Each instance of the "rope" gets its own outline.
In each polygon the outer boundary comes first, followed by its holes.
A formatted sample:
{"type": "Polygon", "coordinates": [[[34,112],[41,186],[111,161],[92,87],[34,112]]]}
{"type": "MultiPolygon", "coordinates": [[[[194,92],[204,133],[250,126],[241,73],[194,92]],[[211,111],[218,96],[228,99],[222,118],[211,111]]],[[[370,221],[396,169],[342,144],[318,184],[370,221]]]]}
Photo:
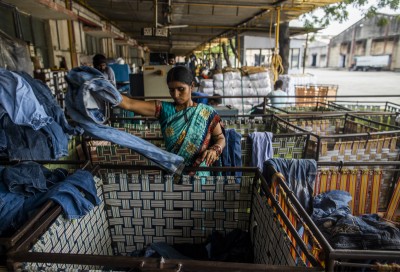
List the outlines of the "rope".
{"type": "MultiPolygon", "coordinates": [[[[284,70],[281,57],[279,54],[279,34],[280,14],[280,6],[276,8],[277,15],[276,19],[275,38],[275,47],[271,60],[271,69],[273,74],[274,82],[278,81],[279,74],[283,74],[284,70]]],[[[272,26],[271,28],[270,26],[270,32],[271,30],[272,26]]],[[[271,19],[271,23],[272,25],[272,21],[271,19]]]]}

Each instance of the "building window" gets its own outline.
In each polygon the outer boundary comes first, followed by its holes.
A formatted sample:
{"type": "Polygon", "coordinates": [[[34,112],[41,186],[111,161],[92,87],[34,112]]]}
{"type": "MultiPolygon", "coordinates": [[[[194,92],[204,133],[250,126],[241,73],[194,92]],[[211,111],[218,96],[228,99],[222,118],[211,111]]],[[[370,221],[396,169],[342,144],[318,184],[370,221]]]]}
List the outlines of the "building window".
{"type": "Polygon", "coordinates": [[[87,54],[89,55],[93,55],[100,52],[99,47],[100,43],[99,38],[97,38],[88,34],[85,34],[85,38],[86,44],[87,54]]]}
{"type": "Polygon", "coordinates": [[[271,62],[271,59],[273,50],[271,49],[246,49],[246,65],[249,66],[269,66],[271,62]]]}
{"type": "Polygon", "coordinates": [[[290,67],[288,68],[300,68],[300,48],[294,48],[290,49],[289,60],[290,58],[290,67]]]}

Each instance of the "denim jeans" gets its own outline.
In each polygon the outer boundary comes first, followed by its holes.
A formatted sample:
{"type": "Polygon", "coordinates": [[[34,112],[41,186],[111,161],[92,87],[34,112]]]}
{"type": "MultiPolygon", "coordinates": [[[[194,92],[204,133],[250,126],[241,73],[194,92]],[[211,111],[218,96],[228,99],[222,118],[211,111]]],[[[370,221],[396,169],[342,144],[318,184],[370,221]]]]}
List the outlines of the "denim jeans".
{"type": "Polygon", "coordinates": [[[264,162],[264,168],[263,175],[267,181],[270,181],[274,173],[271,173],[270,169],[274,169],[276,172],[280,172],[285,178],[286,182],[288,186],[293,192],[301,204],[308,213],[312,214],[313,191],[316,175],[317,169],[317,165],[315,160],[309,159],[289,159],[273,158],[275,159],[270,159],[264,162]]]}
{"type": "Polygon", "coordinates": [[[19,194],[28,197],[37,193],[43,192],[47,191],[46,179],[44,175],[40,165],[34,162],[22,162],[12,167],[8,167],[3,170],[3,174],[0,178],[0,182],[2,182],[7,185],[10,192],[15,194],[19,194]]]}
{"type": "MultiPolygon", "coordinates": [[[[22,220],[20,213],[23,206],[25,197],[22,195],[18,195],[10,193],[8,189],[4,183],[0,182],[0,223],[1,221],[0,228],[0,237],[5,237],[10,235],[14,233],[17,228],[19,227],[22,220]]],[[[4,168],[0,166],[0,176],[4,168]]]]}
{"type": "MultiPolygon", "coordinates": [[[[0,151],[5,151],[7,148],[7,140],[5,131],[0,126],[0,151]]],[[[0,118],[1,120],[1,116],[0,118]]]]}
{"type": "Polygon", "coordinates": [[[357,216],[352,216],[348,203],[351,199],[351,195],[347,192],[338,190],[333,190],[314,197],[314,209],[312,219],[324,234],[333,247],[337,249],[354,249],[387,250],[400,250],[400,230],[384,221],[380,221],[376,214],[372,214],[357,216]]]}
{"type": "Polygon", "coordinates": [[[348,192],[344,191],[336,190],[331,190],[333,191],[326,192],[318,195],[314,197],[313,202],[313,213],[311,217],[316,224],[320,225],[329,220],[336,222],[338,218],[345,216],[351,213],[350,208],[348,203],[352,200],[351,196],[348,192]]]}
{"type": "Polygon", "coordinates": [[[8,188],[11,193],[23,195],[26,197],[29,197],[38,193],[47,191],[49,187],[53,186],[55,184],[65,180],[68,176],[68,171],[61,168],[57,168],[53,170],[50,170],[43,166],[33,161],[26,162],[22,162],[16,165],[5,168],[0,176],[0,182],[4,183],[8,188]]]}
{"type": "Polygon", "coordinates": [[[354,216],[349,214],[339,219],[331,230],[332,236],[330,240],[334,248],[349,249],[391,250],[400,250],[400,230],[394,226],[388,224],[387,222],[380,221],[376,215],[377,219],[367,216],[354,216]]]}
{"type": "MultiPolygon", "coordinates": [[[[226,129],[225,131],[226,145],[222,153],[222,162],[223,166],[240,167],[242,166],[241,149],[241,134],[237,132],[233,129],[226,129]]],[[[226,172],[226,175],[230,175],[241,176],[243,172],[236,172],[232,173],[230,172],[226,172]]],[[[235,181],[240,184],[240,179],[239,179],[235,181]]]]}
{"type": "Polygon", "coordinates": [[[0,105],[2,105],[9,115],[13,123],[20,125],[31,126],[35,131],[49,124],[53,121],[52,117],[48,116],[43,107],[37,99],[30,85],[21,77],[17,74],[2,68],[0,68],[0,105]]]}
{"type": "Polygon", "coordinates": [[[28,126],[23,126],[17,125],[12,122],[6,113],[0,120],[0,129],[4,130],[6,139],[7,147],[7,155],[10,160],[51,160],[54,158],[53,153],[51,149],[52,145],[51,139],[46,135],[42,129],[35,130],[28,126]]]}
{"type": "Polygon", "coordinates": [[[54,186],[50,187],[48,191],[44,193],[38,194],[32,197],[27,198],[24,204],[24,215],[28,215],[33,210],[38,208],[44,204],[49,199],[53,200],[61,206],[67,219],[75,219],[80,218],[88,213],[94,206],[99,204],[100,200],[97,195],[95,184],[93,176],[90,172],[82,170],[78,170],[71,175],[67,177],[64,181],[56,183],[54,186]],[[82,190],[83,194],[79,191],[82,190]]]}
{"type": "Polygon", "coordinates": [[[47,85],[41,81],[33,78],[28,74],[24,72],[15,72],[28,82],[32,89],[38,101],[43,107],[48,116],[52,117],[57,124],[61,127],[63,132],[72,135],[78,135],[84,132],[79,128],[75,128],[71,126],[68,122],[66,118],[63,110],[52,95],[51,91],[47,85]]]}
{"type": "Polygon", "coordinates": [[[269,160],[267,159],[273,158],[273,154],[272,141],[273,134],[269,132],[254,132],[248,135],[252,142],[252,166],[257,167],[262,171],[264,161],[269,160]]]}
{"type": "Polygon", "coordinates": [[[184,167],[184,159],[180,156],[167,152],[144,140],[133,135],[102,124],[106,121],[105,113],[105,101],[114,106],[118,105],[122,100],[121,95],[110,82],[105,79],[97,70],[89,67],[79,67],[71,70],[66,77],[69,84],[68,91],[66,95],[66,103],[67,111],[71,118],[80,124],[80,125],[88,135],[115,143],[116,144],[129,148],[151,160],[162,168],[170,173],[175,173],[180,174],[184,167]]]}

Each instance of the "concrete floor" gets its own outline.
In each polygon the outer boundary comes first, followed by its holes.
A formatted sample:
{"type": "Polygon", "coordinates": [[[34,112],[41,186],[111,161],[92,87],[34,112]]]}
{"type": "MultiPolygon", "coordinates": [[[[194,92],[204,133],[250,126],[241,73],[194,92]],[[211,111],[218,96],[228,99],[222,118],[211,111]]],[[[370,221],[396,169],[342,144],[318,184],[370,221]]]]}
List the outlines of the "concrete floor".
{"type": "MultiPolygon", "coordinates": [[[[323,68],[306,68],[305,73],[313,74],[316,78],[317,84],[332,84],[339,85],[338,92],[338,96],[342,95],[346,96],[355,95],[375,95],[381,98],[368,98],[362,99],[367,101],[388,101],[400,104],[400,72],[372,71],[365,72],[361,71],[336,70],[323,68]],[[397,95],[397,97],[381,97],[385,95],[397,95]]],[[[358,98],[344,98],[344,97],[339,100],[353,101],[362,100],[358,98]]]]}

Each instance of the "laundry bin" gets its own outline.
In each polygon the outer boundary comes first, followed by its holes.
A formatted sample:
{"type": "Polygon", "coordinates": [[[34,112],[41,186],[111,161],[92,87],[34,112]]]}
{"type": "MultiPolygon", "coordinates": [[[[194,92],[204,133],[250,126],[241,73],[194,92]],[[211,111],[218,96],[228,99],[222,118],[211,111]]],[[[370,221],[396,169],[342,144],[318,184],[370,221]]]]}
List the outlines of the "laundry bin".
{"type": "Polygon", "coordinates": [[[15,248],[9,255],[9,263],[13,270],[28,271],[79,271],[83,270],[116,271],[222,271],[234,269],[244,271],[266,271],[273,268],[277,271],[301,271],[306,270],[323,271],[322,262],[318,257],[320,252],[315,251],[316,239],[310,239],[305,243],[291,224],[280,207],[275,205],[272,195],[268,191],[266,182],[256,168],[218,168],[217,174],[208,177],[188,176],[184,175],[178,184],[172,176],[166,175],[137,174],[137,169],[146,166],[101,165],[96,175],[98,194],[102,202],[86,216],[78,220],[66,221],[61,212],[56,220],[39,235],[15,248]],[[169,245],[205,243],[212,234],[217,232],[223,236],[238,229],[249,234],[254,258],[251,263],[226,262],[211,260],[177,259],[133,257],[133,253],[142,250],[151,243],[163,242],[169,245]],[[239,171],[243,173],[242,177],[224,176],[225,171],[239,171]]]}

